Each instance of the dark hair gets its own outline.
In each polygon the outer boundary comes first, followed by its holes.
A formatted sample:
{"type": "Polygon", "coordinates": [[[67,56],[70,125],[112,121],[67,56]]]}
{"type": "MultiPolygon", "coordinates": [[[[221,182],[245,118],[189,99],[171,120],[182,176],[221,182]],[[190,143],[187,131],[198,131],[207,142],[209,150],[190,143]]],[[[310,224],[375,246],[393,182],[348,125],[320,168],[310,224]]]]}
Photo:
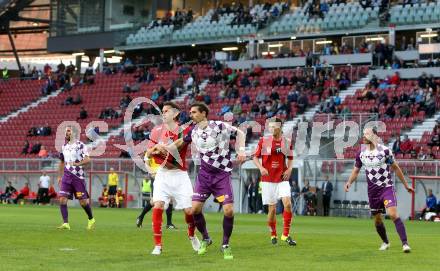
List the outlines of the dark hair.
{"type": "Polygon", "coordinates": [[[270,122],[280,123],[282,126],[283,122],[280,118],[276,117],[273,117],[269,119],[269,123],[270,122]]]}
{"type": "Polygon", "coordinates": [[[372,131],[374,135],[378,135],[378,132],[376,127],[374,127],[373,126],[372,131]]]}
{"type": "Polygon", "coordinates": [[[175,103],[170,101],[166,101],[168,102],[164,102],[162,107],[167,106],[169,106],[175,109],[176,109],[180,110],[179,106],[175,103]]]}
{"type": "Polygon", "coordinates": [[[208,107],[205,103],[201,102],[196,102],[191,105],[191,108],[196,107],[197,107],[199,112],[205,112],[207,117],[209,113],[209,109],[208,107]]]}
{"type": "Polygon", "coordinates": [[[180,115],[180,109],[176,103],[170,101],[164,102],[162,106],[162,110],[164,106],[168,106],[179,111],[179,115],[178,113],[177,116],[176,115],[175,120],[178,120],[180,115]]]}

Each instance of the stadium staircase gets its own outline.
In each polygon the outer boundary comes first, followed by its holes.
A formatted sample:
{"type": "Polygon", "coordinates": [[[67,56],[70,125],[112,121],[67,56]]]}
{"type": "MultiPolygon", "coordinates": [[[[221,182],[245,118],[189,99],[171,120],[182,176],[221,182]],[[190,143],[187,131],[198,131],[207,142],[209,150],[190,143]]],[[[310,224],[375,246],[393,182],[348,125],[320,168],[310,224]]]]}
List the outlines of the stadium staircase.
{"type": "MultiPolygon", "coordinates": [[[[288,131],[294,131],[295,129],[302,120],[304,118],[309,121],[312,120],[315,115],[318,111],[320,107],[320,102],[314,106],[306,110],[304,113],[297,116],[293,119],[285,122],[283,128],[283,132],[288,134],[288,131]]],[[[359,89],[365,86],[365,84],[369,81],[368,77],[364,77],[357,81],[345,90],[338,92],[341,99],[341,104],[348,95],[353,95],[359,89]]],[[[247,151],[249,152],[252,150],[256,149],[256,145],[258,144],[258,140],[254,140],[247,145],[247,151]]],[[[329,97],[323,102],[325,103],[330,101],[334,97],[329,97]]],[[[295,157],[298,157],[298,153],[294,153],[295,157]]]]}
{"type": "Polygon", "coordinates": [[[410,139],[415,140],[422,140],[422,137],[428,132],[433,130],[436,124],[436,120],[440,119],[440,111],[438,111],[433,117],[426,119],[422,123],[415,125],[413,129],[412,129],[407,133],[406,134],[410,139]]]}

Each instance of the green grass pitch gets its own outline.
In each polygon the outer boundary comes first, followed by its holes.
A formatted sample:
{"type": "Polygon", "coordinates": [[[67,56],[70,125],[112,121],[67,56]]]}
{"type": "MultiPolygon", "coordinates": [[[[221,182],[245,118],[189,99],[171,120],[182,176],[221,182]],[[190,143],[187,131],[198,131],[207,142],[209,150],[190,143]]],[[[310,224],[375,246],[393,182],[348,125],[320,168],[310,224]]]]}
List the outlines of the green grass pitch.
{"type": "MultiPolygon", "coordinates": [[[[231,241],[234,257],[233,261],[224,261],[219,250],[222,234],[221,222],[222,214],[206,213],[208,228],[214,241],[205,256],[196,255],[187,239],[183,216],[182,212],[175,212],[173,220],[179,230],[163,230],[164,250],[161,256],[150,256],[153,245],[151,230],[151,213],[146,216],[143,229],[135,228],[135,219],[139,210],[113,209],[93,209],[97,222],[97,228],[92,233],[86,230],[87,219],[81,208],[69,208],[71,231],[61,231],[56,229],[61,220],[58,207],[45,206],[18,206],[0,205],[0,271],[15,270],[49,271],[73,270],[131,271],[144,270],[319,270],[440,270],[438,260],[438,249],[440,245],[440,224],[423,222],[405,222],[412,251],[409,255],[402,252],[400,242],[392,222],[386,221],[387,232],[391,242],[391,250],[383,252],[378,251],[381,242],[375,231],[372,220],[362,219],[312,217],[298,217],[293,220],[294,237],[298,243],[298,247],[289,247],[281,241],[277,246],[273,246],[270,241],[264,215],[235,215],[235,226],[231,241]]],[[[278,235],[282,229],[282,219],[278,216],[278,235]]]]}

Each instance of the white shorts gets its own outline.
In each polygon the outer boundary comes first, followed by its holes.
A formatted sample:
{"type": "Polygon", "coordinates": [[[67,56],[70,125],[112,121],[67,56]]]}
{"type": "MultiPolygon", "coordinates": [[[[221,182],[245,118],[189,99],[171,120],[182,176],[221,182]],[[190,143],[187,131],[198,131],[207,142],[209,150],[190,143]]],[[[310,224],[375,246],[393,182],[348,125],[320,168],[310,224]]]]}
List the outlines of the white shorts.
{"type": "Polygon", "coordinates": [[[276,204],[279,199],[285,197],[291,197],[291,191],[290,185],[288,181],[283,181],[279,183],[266,182],[262,182],[262,199],[263,205],[268,205],[266,204],[272,205],[276,204]]]}
{"type": "Polygon", "coordinates": [[[172,201],[175,209],[184,209],[192,207],[192,202],[193,188],[189,177],[187,172],[179,169],[175,169],[171,170],[164,168],[160,168],[157,172],[155,176],[153,194],[153,202],[161,201],[165,202],[165,210],[172,201]]]}

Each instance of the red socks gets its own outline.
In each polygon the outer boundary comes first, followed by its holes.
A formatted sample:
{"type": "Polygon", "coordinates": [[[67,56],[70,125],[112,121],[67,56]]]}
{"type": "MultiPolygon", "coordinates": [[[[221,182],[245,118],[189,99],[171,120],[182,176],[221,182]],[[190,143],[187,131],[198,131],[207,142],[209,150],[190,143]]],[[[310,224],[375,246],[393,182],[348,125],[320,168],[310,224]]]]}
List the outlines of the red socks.
{"type": "Polygon", "coordinates": [[[162,244],[162,219],[163,209],[153,208],[152,215],[152,225],[154,241],[156,246],[161,246],[162,244]]]}
{"type": "Polygon", "coordinates": [[[285,236],[289,236],[290,229],[292,216],[292,212],[283,211],[283,225],[284,223],[283,231],[283,235],[285,236]]]}
{"type": "Polygon", "coordinates": [[[271,232],[271,236],[275,236],[275,237],[277,236],[276,227],[276,220],[272,221],[268,221],[268,225],[270,229],[271,232]]]}
{"type": "Polygon", "coordinates": [[[195,229],[194,217],[191,215],[189,215],[185,214],[185,220],[188,226],[188,236],[190,237],[194,237],[195,229]]]}

